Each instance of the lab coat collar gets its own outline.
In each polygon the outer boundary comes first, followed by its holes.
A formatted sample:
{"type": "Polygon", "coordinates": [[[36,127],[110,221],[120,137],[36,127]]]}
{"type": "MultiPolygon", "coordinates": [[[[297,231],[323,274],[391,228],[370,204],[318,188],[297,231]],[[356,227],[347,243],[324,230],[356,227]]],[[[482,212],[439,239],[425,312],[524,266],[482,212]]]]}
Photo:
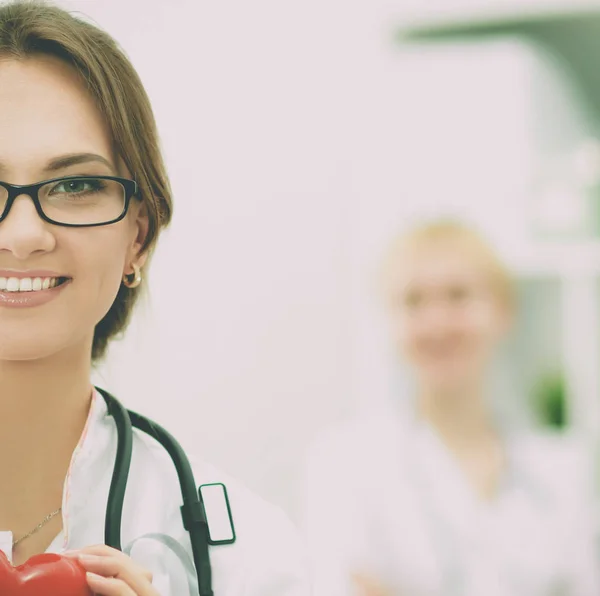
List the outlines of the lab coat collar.
{"type": "Polygon", "coordinates": [[[109,449],[112,438],[110,417],[105,401],[95,388],[92,393],[88,415],[81,437],[73,453],[63,488],[62,511],[63,530],[52,545],[68,550],[74,522],[83,511],[87,509],[88,502],[99,489],[98,480],[106,475],[106,468],[110,466],[112,460],[102,455],[109,449]]]}

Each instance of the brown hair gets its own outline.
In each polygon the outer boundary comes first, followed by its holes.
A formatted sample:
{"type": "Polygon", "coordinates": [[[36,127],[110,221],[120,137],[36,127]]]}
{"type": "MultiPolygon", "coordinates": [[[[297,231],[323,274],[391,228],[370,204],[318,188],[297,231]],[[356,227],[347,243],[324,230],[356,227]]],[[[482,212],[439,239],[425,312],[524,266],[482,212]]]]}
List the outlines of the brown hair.
{"type": "MultiPolygon", "coordinates": [[[[151,253],[155,245],[160,229],[168,224],[172,215],[171,190],[159,144],[156,124],[148,96],[135,69],[115,40],[102,30],[60,8],[39,0],[17,0],[0,6],[0,55],[20,59],[42,54],[56,56],[72,66],[86,84],[110,130],[117,155],[121,158],[139,186],[139,197],[145,205],[149,220],[149,231],[142,250],[151,253]]],[[[96,361],[104,356],[110,339],[125,329],[134,305],[140,293],[140,288],[129,289],[122,285],[109,311],[95,328],[91,358],[96,361]]]]}
{"type": "Polygon", "coordinates": [[[394,291],[394,273],[405,259],[425,248],[441,242],[446,243],[450,242],[472,256],[480,263],[483,270],[487,275],[492,289],[501,304],[510,310],[514,308],[516,300],[514,281],[508,269],[498,256],[489,243],[479,232],[465,224],[457,221],[443,219],[424,223],[397,237],[392,243],[388,250],[384,259],[381,274],[383,290],[386,300],[391,298],[394,291]]]}

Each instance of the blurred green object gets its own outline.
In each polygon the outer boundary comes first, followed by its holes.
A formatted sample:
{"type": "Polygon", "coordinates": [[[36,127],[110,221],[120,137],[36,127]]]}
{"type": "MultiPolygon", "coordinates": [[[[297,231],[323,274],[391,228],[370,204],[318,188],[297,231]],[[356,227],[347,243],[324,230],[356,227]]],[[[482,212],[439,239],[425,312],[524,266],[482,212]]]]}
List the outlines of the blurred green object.
{"type": "Polygon", "coordinates": [[[558,373],[551,373],[541,377],[534,389],[534,409],[538,422],[544,426],[556,430],[563,430],[567,425],[567,406],[565,380],[562,374],[558,373]]]}

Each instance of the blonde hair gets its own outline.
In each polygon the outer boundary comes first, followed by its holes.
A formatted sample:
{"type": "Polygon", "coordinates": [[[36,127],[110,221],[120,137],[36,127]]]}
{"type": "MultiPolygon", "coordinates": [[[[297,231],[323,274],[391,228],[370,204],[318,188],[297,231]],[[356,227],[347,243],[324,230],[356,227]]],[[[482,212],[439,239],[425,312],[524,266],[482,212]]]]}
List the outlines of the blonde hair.
{"type": "MultiPolygon", "coordinates": [[[[62,9],[41,0],[15,0],[0,6],[0,58],[24,59],[41,55],[50,55],[61,59],[77,72],[93,97],[111,132],[116,152],[139,185],[138,197],[145,205],[149,221],[149,229],[143,248],[148,254],[152,253],[160,230],[168,224],[172,215],[171,189],[160,148],[156,124],[148,96],[136,71],[115,40],[102,30],[62,9]]],[[[122,285],[108,313],[95,327],[91,359],[98,360],[105,354],[109,340],[126,328],[141,288],[128,288],[122,285]]]]}
{"type": "Polygon", "coordinates": [[[395,274],[402,265],[403,261],[438,243],[451,243],[471,256],[479,264],[488,278],[491,287],[500,304],[509,309],[513,309],[516,301],[514,280],[508,269],[486,239],[478,232],[466,224],[453,220],[435,220],[420,225],[396,237],[388,249],[383,260],[380,273],[382,293],[388,303],[393,299],[395,274]]]}

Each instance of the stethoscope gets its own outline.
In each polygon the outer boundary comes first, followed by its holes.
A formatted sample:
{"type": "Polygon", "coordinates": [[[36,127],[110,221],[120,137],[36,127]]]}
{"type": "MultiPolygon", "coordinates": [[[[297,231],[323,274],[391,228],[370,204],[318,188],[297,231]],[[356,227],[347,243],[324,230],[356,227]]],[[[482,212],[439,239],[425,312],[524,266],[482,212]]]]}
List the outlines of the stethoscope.
{"type": "Polygon", "coordinates": [[[212,589],[212,576],[209,553],[210,535],[202,496],[196,485],[191,465],[183,449],[176,439],[157,423],[141,415],[126,409],[116,398],[104,390],[96,388],[106,402],[109,414],[114,418],[117,431],[117,446],[114,469],[110,487],[105,520],[105,544],[121,551],[121,524],[124,499],[131,462],[133,435],[132,427],[139,429],[158,441],[167,451],[173,462],[177,472],[183,499],[181,510],[184,527],[190,536],[194,566],[198,581],[199,596],[214,596],[212,589]]]}

